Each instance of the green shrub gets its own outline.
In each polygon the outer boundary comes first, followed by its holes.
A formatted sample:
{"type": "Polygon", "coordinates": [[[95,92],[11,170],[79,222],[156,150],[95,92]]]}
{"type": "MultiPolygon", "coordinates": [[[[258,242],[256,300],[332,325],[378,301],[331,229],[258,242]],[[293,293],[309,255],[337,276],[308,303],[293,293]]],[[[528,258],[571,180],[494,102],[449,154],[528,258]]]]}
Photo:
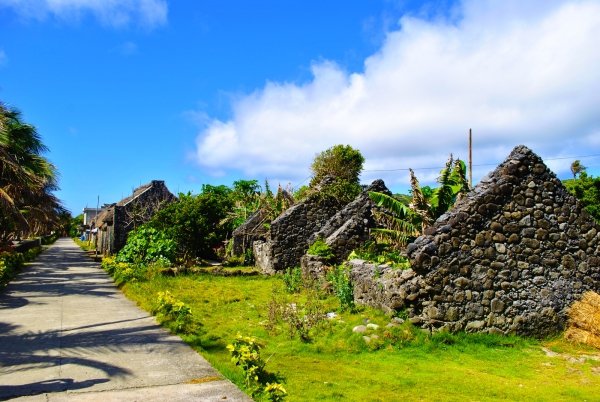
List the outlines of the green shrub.
{"type": "Polygon", "coordinates": [[[19,270],[23,265],[25,258],[23,254],[16,252],[0,252],[0,286],[4,285],[14,278],[19,270]]]}
{"type": "Polygon", "coordinates": [[[349,310],[350,311],[355,311],[355,306],[353,292],[353,286],[350,279],[348,269],[345,265],[340,265],[329,271],[327,278],[333,287],[334,293],[340,301],[340,310],[343,311],[349,310]]]}
{"type": "Polygon", "coordinates": [[[255,338],[238,335],[235,341],[231,344],[227,345],[227,349],[231,352],[231,361],[243,370],[246,386],[251,393],[252,397],[262,396],[271,401],[282,401],[287,394],[281,383],[274,381],[275,376],[267,371],[265,369],[266,362],[260,357],[260,350],[262,347],[255,338]]]}
{"type": "Polygon", "coordinates": [[[301,290],[302,284],[302,271],[300,267],[296,267],[292,268],[288,268],[283,275],[283,279],[285,286],[286,291],[289,293],[297,293],[301,290]]]}
{"type": "Polygon", "coordinates": [[[197,195],[185,194],[179,194],[179,201],[170,204],[156,213],[147,225],[166,234],[169,238],[174,240],[177,248],[178,258],[187,261],[199,258],[216,258],[215,249],[220,246],[233,229],[231,222],[227,222],[228,212],[232,210],[234,203],[231,196],[232,190],[225,186],[217,186],[203,185],[201,194],[197,195]]]}
{"type": "Polygon", "coordinates": [[[364,158],[360,152],[349,145],[336,145],[317,155],[314,160],[311,166],[312,176],[309,186],[313,190],[318,188],[319,194],[332,197],[343,203],[351,202],[360,193],[361,189],[359,182],[359,177],[363,168],[364,158]]]}
{"type": "Polygon", "coordinates": [[[118,254],[116,260],[120,262],[139,264],[147,264],[158,261],[168,262],[173,262],[175,258],[176,248],[176,243],[163,232],[151,227],[145,226],[144,225],[129,233],[126,245],[123,248],[118,254]]]}
{"type": "Polygon", "coordinates": [[[43,248],[38,246],[28,250],[24,253],[23,254],[23,260],[26,261],[32,261],[42,252],[43,248]]]}
{"type": "Polygon", "coordinates": [[[119,261],[114,257],[105,257],[102,261],[101,266],[107,273],[113,277],[116,284],[120,285],[124,283],[137,281],[146,279],[146,274],[148,269],[147,266],[140,264],[132,264],[119,261]]]}
{"type": "Polygon", "coordinates": [[[164,322],[170,322],[177,333],[178,332],[191,332],[193,325],[193,320],[191,307],[183,302],[175,298],[169,291],[157,293],[157,306],[155,312],[160,320],[164,322]]]}
{"type": "Polygon", "coordinates": [[[324,258],[326,260],[331,260],[336,258],[328,244],[322,239],[324,238],[318,237],[315,241],[308,249],[307,254],[314,255],[324,258]]]}
{"type": "Polygon", "coordinates": [[[588,175],[584,167],[584,170],[580,172],[577,178],[565,180],[563,183],[569,192],[576,197],[590,214],[600,223],[600,177],[595,177],[588,175]]]}
{"type": "Polygon", "coordinates": [[[42,244],[45,245],[49,245],[54,243],[59,237],[59,236],[58,232],[56,232],[52,234],[51,235],[42,237],[42,244]]]}

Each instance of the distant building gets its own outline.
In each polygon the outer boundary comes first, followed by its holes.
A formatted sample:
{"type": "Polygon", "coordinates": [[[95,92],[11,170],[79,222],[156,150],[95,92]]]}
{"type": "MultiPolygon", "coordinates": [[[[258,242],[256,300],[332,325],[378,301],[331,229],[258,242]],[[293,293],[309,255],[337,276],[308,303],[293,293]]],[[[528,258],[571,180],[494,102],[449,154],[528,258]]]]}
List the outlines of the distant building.
{"type": "Polygon", "coordinates": [[[93,208],[84,208],[83,211],[83,225],[89,227],[94,219],[98,214],[100,210],[101,209],[93,208]]]}
{"type": "Polygon", "coordinates": [[[105,205],[98,213],[92,224],[92,233],[95,237],[97,251],[101,254],[115,254],[125,245],[128,233],[137,227],[150,220],[154,213],[169,203],[177,199],[168,189],[163,181],[155,180],[134,190],[132,195],[116,203],[105,205]]]}

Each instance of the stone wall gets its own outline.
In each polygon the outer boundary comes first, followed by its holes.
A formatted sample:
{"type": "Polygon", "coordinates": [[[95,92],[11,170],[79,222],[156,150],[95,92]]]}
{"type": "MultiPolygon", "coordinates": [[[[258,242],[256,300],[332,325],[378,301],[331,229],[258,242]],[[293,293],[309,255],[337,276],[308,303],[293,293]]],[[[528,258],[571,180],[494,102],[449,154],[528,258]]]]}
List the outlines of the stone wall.
{"type": "Polygon", "coordinates": [[[138,226],[148,221],[154,214],[159,209],[168,203],[175,201],[176,197],[170,192],[163,181],[153,180],[148,184],[141,186],[133,191],[132,195],[110,206],[98,215],[98,234],[97,249],[100,254],[115,254],[122,249],[126,242],[129,232],[138,226]]]}
{"type": "Polygon", "coordinates": [[[423,278],[411,269],[406,270],[394,269],[386,265],[380,265],[356,259],[346,263],[350,268],[350,278],[353,284],[354,290],[354,299],[357,304],[363,304],[384,310],[388,314],[392,315],[397,311],[408,307],[413,302],[420,298],[428,296],[426,283],[424,282],[423,278]]]}
{"type": "Polygon", "coordinates": [[[581,207],[577,200],[568,193],[558,178],[548,170],[540,158],[524,146],[517,146],[501,165],[478,185],[448,213],[443,216],[407,249],[413,269],[403,272],[354,261],[350,263],[354,282],[356,301],[392,310],[407,309],[413,323],[434,330],[444,329],[545,336],[560,331],[566,325],[566,309],[587,290],[600,291],[600,227],[581,207]]]}
{"type": "Polygon", "coordinates": [[[257,266],[267,273],[271,273],[300,265],[300,259],[306,252],[309,246],[309,239],[312,234],[317,231],[337,212],[344,206],[334,199],[316,194],[301,202],[294,205],[285,211],[271,223],[266,242],[260,241],[255,241],[253,249],[257,266]]]}
{"type": "Polygon", "coordinates": [[[375,205],[368,195],[369,192],[380,192],[391,195],[389,191],[382,180],[376,180],[368,187],[354,200],[348,204],[327,221],[323,227],[309,237],[309,244],[311,244],[319,237],[325,240],[326,244],[330,247],[336,258],[336,262],[340,263],[345,260],[352,251],[360,247],[369,239],[370,229],[376,227],[376,223],[373,216],[372,211],[375,205]]]}
{"type": "Polygon", "coordinates": [[[142,187],[134,191],[134,195],[121,201],[115,206],[114,215],[114,230],[113,253],[118,252],[125,244],[130,231],[151,219],[155,212],[167,204],[176,200],[176,198],[168,189],[163,181],[154,180],[149,183],[146,189],[142,187]]]}

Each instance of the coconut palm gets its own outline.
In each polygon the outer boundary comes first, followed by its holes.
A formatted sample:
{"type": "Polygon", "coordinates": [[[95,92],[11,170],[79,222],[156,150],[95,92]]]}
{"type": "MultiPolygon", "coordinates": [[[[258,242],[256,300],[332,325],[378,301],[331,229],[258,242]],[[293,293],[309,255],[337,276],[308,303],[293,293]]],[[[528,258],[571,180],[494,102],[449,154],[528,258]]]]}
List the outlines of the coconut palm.
{"type": "Polygon", "coordinates": [[[47,151],[47,147],[43,144],[39,135],[33,126],[23,122],[20,114],[17,110],[8,108],[0,104],[0,244],[7,244],[13,237],[21,235],[41,234],[50,230],[58,221],[58,214],[65,211],[60,202],[51,192],[57,190],[57,169],[41,154],[47,151]]]}

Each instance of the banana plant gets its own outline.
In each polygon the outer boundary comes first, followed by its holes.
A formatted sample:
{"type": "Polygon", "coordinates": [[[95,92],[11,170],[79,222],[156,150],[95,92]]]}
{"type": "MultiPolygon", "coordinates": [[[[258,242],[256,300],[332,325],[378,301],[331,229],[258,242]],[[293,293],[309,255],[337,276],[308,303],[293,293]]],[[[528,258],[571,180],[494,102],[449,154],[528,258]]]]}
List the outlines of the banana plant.
{"type": "Polygon", "coordinates": [[[422,234],[427,227],[432,225],[436,219],[447,211],[462,197],[470,190],[466,176],[466,165],[461,159],[454,160],[451,154],[438,179],[439,186],[428,195],[423,191],[413,170],[410,169],[412,200],[408,205],[393,197],[380,192],[370,192],[369,196],[381,210],[375,211],[374,216],[382,228],[372,229],[372,233],[377,240],[387,242],[398,248],[404,247],[408,241],[422,234]]]}
{"type": "Polygon", "coordinates": [[[384,193],[376,192],[369,192],[369,196],[381,210],[374,210],[374,216],[376,220],[382,227],[372,229],[371,234],[379,241],[389,243],[396,248],[402,248],[413,238],[419,235],[419,231],[414,223],[419,217],[414,211],[397,199],[384,193]]]}

